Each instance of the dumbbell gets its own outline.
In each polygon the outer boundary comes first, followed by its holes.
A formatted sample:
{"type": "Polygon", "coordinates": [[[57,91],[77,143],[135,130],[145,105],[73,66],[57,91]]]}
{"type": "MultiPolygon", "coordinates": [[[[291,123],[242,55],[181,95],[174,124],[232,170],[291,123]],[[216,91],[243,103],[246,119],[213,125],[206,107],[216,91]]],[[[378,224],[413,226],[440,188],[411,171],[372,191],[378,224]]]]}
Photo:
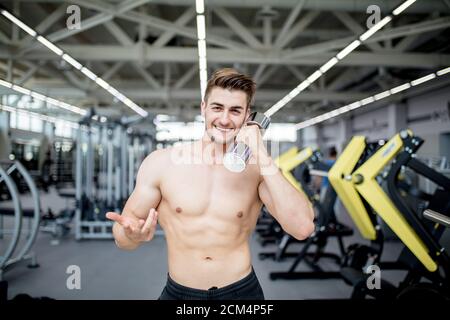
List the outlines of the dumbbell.
{"type": "MultiPolygon", "coordinates": [[[[242,143],[234,143],[231,147],[229,151],[225,154],[223,161],[224,161],[224,165],[229,171],[238,173],[243,171],[246,167],[247,162],[251,155],[250,148],[246,144],[242,143]]],[[[270,123],[270,118],[263,114],[264,113],[252,112],[246,122],[248,126],[249,125],[256,125],[259,127],[263,134],[265,129],[267,129],[270,123]]]]}

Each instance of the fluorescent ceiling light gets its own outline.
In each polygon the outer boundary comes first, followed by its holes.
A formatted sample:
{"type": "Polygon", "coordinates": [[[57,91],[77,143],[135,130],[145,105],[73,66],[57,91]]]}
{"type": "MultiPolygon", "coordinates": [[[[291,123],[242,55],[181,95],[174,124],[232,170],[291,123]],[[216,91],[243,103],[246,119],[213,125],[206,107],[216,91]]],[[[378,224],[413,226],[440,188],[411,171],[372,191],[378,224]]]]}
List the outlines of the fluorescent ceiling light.
{"type": "Polygon", "coordinates": [[[408,83],[403,84],[393,88],[358,101],[357,101],[334,110],[296,124],[296,128],[299,130],[303,129],[317,123],[324,121],[342,114],[352,110],[357,109],[361,107],[403,91],[424,83],[436,77],[450,72],[449,68],[445,68],[440,71],[446,71],[439,74],[439,72],[433,73],[423,77],[414,80],[408,83]]]}
{"type": "Polygon", "coordinates": [[[375,101],[374,97],[370,96],[370,97],[363,99],[360,101],[362,106],[373,102],[375,101]]]}
{"type": "Polygon", "coordinates": [[[78,123],[66,120],[62,120],[62,119],[45,115],[43,115],[38,113],[32,112],[22,109],[20,109],[0,104],[0,109],[8,112],[12,112],[24,115],[29,117],[36,118],[40,119],[41,120],[54,123],[62,121],[66,123],[72,127],[73,128],[77,128],[79,127],[78,123]]]}
{"type": "Polygon", "coordinates": [[[450,67],[448,67],[446,68],[438,71],[435,73],[439,76],[441,76],[450,72],[450,67]]]}
{"type": "Polygon", "coordinates": [[[204,0],[196,0],[196,10],[197,14],[203,14],[204,12],[204,0]]]}
{"type": "Polygon", "coordinates": [[[87,113],[86,110],[80,108],[52,98],[48,97],[44,95],[11,83],[4,80],[0,80],[0,85],[4,86],[25,95],[27,95],[41,101],[47,102],[55,106],[77,113],[81,115],[85,115],[87,113]]]}
{"type": "Polygon", "coordinates": [[[386,91],[380,93],[373,96],[375,100],[379,100],[384,98],[390,95],[391,95],[391,94],[390,90],[386,90],[386,91]]]}
{"type": "Polygon", "coordinates": [[[327,72],[328,70],[336,64],[337,64],[339,60],[335,57],[334,57],[331,59],[322,66],[321,66],[319,70],[323,73],[327,72]]]}
{"type": "Polygon", "coordinates": [[[202,70],[206,70],[207,68],[207,66],[206,57],[199,57],[199,69],[202,70]]]}
{"type": "Polygon", "coordinates": [[[348,45],[348,46],[343,49],[336,55],[337,59],[341,60],[350,53],[358,47],[361,43],[362,42],[358,40],[354,40],[353,42],[348,45]]]}
{"type": "MultiPolygon", "coordinates": [[[[28,26],[13,14],[4,9],[1,9],[0,13],[12,22],[39,41],[41,43],[50,50],[59,56],[65,61],[71,65],[76,69],[79,70],[89,78],[94,81],[102,87],[112,94],[121,101],[123,101],[125,97],[116,90],[110,90],[110,86],[107,82],[102,79],[96,81],[98,77],[90,70],[88,68],[81,66],[83,65],[66,53],[61,49],[43,36],[38,34],[37,32],[28,26]]],[[[146,111],[133,102],[134,103],[128,103],[129,106],[140,115],[149,115],[146,111]]],[[[202,1],[198,0],[199,11],[202,5],[204,6],[202,1]]],[[[203,22],[203,33],[205,33],[204,16],[203,20],[200,18],[203,22]]],[[[202,30],[200,28],[200,33],[202,30]]]]}
{"type": "Polygon", "coordinates": [[[300,92],[307,88],[311,83],[306,79],[307,80],[305,80],[296,87],[299,91],[300,92]]]}
{"type": "Polygon", "coordinates": [[[436,76],[433,72],[432,74],[430,74],[421,78],[411,81],[410,85],[414,86],[418,85],[433,79],[437,77],[436,76]]]}
{"type": "Polygon", "coordinates": [[[318,79],[322,74],[323,73],[319,70],[317,70],[306,79],[311,83],[312,83],[318,79]]]}
{"type": "Polygon", "coordinates": [[[206,59],[206,41],[204,40],[198,40],[198,53],[199,57],[205,57],[206,59]]]}
{"type": "Polygon", "coordinates": [[[81,72],[87,76],[89,78],[94,81],[98,78],[97,77],[92,71],[85,67],[82,67],[81,72]]]}
{"type": "Polygon", "coordinates": [[[6,10],[1,10],[2,15],[3,15],[7,18],[12,22],[18,26],[23,30],[33,37],[35,37],[37,34],[33,29],[28,26],[6,10]]]}
{"type": "Polygon", "coordinates": [[[399,6],[392,12],[394,16],[395,15],[399,15],[402,12],[417,0],[407,0],[399,6]]]}
{"type": "Polygon", "coordinates": [[[49,49],[59,56],[61,56],[63,53],[63,51],[58,47],[44,37],[40,35],[38,37],[37,35],[37,40],[49,49]]]}
{"type": "Polygon", "coordinates": [[[410,88],[411,87],[410,83],[406,83],[401,85],[400,85],[391,89],[390,92],[391,94],[395,94],[399,92],[403,91],[410,88]]]}
{"type": "Polygon", "coordinates": [[[386,16],[381,20],[364,33],[361,35],[359,39],[362,41],[365,41],[378,31],[393,19],[392,18],[391,16],[386,16]]]}
{"type": "Polygon", "coordinates": [[[205,82],[207,82],[207,73],[205,69],[201,69],[203,70],[200,70],[200,81],[205,82]]]}
{"type": "Polygon", "coordinates": [[[30,90],[17,85],[13,85],[12,88],[12,89],[25,95],[31,95],[31,91],[30,90]]]}
{"type": "Polygon", "coordinates": [[[63,60],[64,60],[74,67],[75,68],[79,70],[82,68],[82,64],[77,61],[69,55],[65,53],[62,56],[63,60]]]}
{"type": "Polygon", "coordinates": [[[45,101],[46,97],[43,95],[39,93],[35,92],[31,92],[31,95],[32,97],[41,101],[45,101]]]}
{"type": "Polygon", "coordinates": [[[0,79],[0,85],[1,85],[8,88],[12,88],[12,83],[5,81],[0,79]]]}
{"type": "Polygon", "coordinates": [[[197,15],[197,32],[198,38],[199,40],[203,40],[206,38],[205,21],[205,16],[203,15],[197,15]]]}
{"type": "Polygon", "coordinates": [[[107,90],[109,88],[109,84],[106,81],[99,77],[98,76],[95,80],[96,83],[103,88],[107,90]]]}

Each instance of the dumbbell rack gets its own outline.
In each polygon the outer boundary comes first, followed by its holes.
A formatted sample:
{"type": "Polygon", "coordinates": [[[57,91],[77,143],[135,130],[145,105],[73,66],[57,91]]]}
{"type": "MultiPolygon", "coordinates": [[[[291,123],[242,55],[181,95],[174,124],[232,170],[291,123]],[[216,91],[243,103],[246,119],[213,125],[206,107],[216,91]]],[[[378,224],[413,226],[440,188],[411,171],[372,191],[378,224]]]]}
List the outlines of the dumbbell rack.
{"type": "Polygon", "coordinates": [[[76,240],[85,239],[113,239],[112,230],[113,223],[108,221],[86,221],[78,220],[78,225],[76,229],[76,240]]]}

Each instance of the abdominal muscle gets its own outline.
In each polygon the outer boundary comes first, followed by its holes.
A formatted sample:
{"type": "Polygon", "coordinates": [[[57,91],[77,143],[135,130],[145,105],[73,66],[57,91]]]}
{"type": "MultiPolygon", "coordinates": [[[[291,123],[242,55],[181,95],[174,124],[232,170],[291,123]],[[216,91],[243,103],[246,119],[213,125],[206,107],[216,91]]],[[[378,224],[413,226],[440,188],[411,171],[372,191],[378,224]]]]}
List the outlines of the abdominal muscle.
{"type": "Polygon", "coordinates": [[[169,249],[169,276],[176,282],[187,287],[206,290],[212,287],[216,287],[220,288],[238,281],[248,275],[251,271],[251,264],[248,244],[242,244],[241,246],[231,250],[217,250],[212,247],[208,250],[180,250],[176,248],[169,249]]]}
{"type": "Polygon", "coordinates": [[[248,217],[239,223],[228,221],[221,216],[214,215],[214,213],[208,212],[198,215],[178,216],[171,212],[165,212],[164,206],[160,206],[160,224],[165,232],[168,249],[169,276],[176,282],[187,287],[206,290],[212,287],[223,287],[238,281],[248,275],[252,271],[251,258],[248,240],[255,219],[248,217]]]}

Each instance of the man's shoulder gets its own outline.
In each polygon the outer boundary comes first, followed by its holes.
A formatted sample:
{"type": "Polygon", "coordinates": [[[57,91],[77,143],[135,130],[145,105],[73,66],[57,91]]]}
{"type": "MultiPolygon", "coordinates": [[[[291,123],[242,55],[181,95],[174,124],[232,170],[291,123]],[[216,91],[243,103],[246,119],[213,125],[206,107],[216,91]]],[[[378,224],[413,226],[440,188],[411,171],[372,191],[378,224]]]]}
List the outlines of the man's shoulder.
{"type": "Polygon", "coordinates": [[[192,150],[194,144],[190,142],[185,143],[169,146],[165,148],[156,150],[151,153],[150,153],[148,157],[156,159],[167,157],[171,157],[173,153],[178,154],[182,152],[184,152],[192,150]]]}
{"type": "Polygon", "coordinates": [[[168,160],[172,160],[178,156],[185,153],[186,150],[190,150],[190,145],[188,144],[180,144],[182,145],[171,146],[165,147],[167,148],[158,149],[153,151],[145,158],[144,162],[149,163],[162,162],[166,162],[164,163],[169,164],[168,160]]]}
{"type": "Polygon", "coordinates": [[[158,149],[157,149],[148,154],[144,161],[148,162],[159,161],[166,157],[172,148],[173,147],[166,147],[168,148],[158,149]]]}
{"type": "Polygon", "coordinates": [[[151,153],[147,155],[142,164],[145,167],[154,166],[160,163],[164,162],[164,160],[167,156],[168,152],[168,149],[158,149],[151,152],[151,153]]]}
{"type": "Polygon", "coordinates": [[[162,173],[166,170],[168,161],[168,154],[169,150],[167,149],[158,149],[153,151],[149,154],[146,157],[142,162],[140,166],[139,173],[140,176],[146,177],[147,180],[150,177],[156,178],[161,176],[162,173]]]}

